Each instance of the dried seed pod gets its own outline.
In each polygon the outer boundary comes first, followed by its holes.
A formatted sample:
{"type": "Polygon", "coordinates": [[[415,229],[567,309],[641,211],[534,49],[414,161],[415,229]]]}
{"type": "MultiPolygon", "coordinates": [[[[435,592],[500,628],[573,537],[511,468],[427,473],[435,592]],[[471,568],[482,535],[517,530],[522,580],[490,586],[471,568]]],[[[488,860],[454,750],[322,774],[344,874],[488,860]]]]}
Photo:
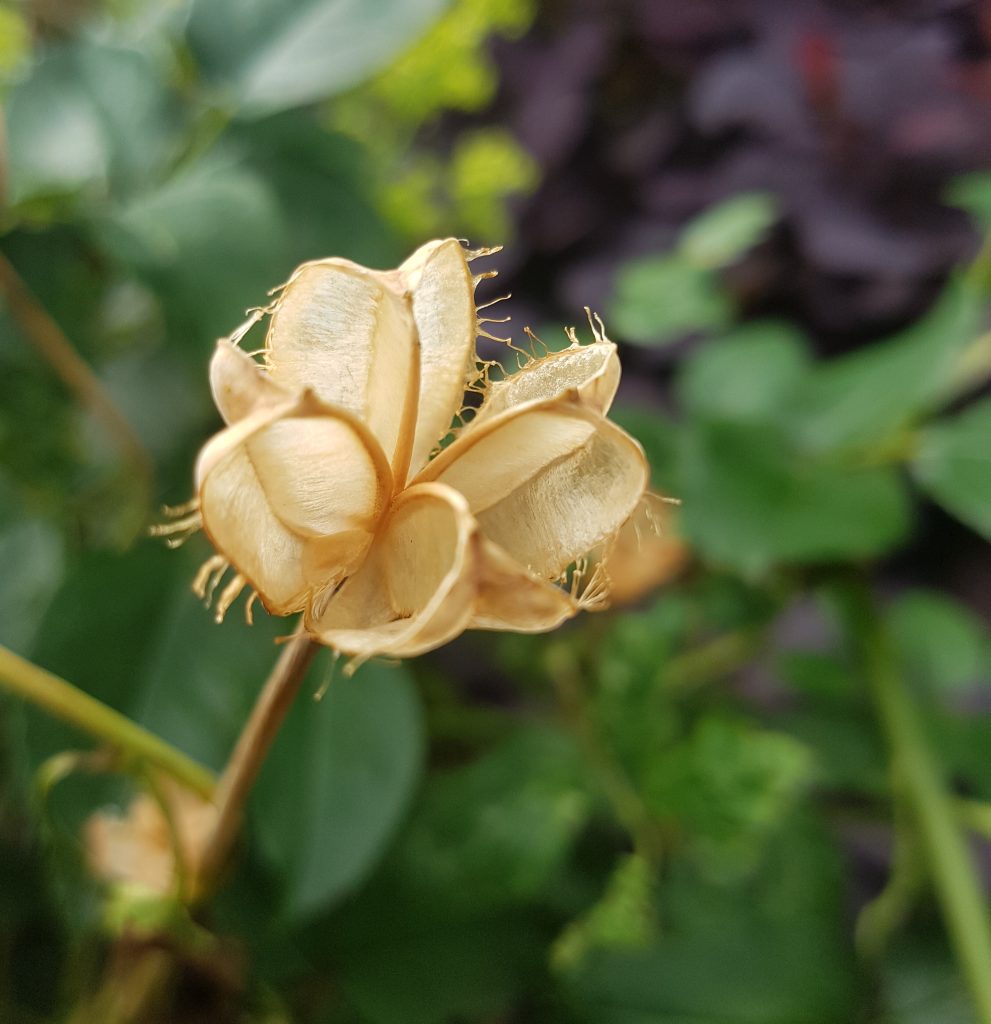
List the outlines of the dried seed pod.
{"type": "Polygon", "coordinates": [[[442,645],[467,628],[544,632],[584,609],[604,608],[609,598],[608,557],[624,527],[628,536],[649,502],[647,461],[639,444],[606,417],[621,375],[617,352],[599,319],[587,311],[594,340],[582,345],[571,328],[571,346],[555,354],[517,347],[519,370],[494,381],[474,342],[492,321],[475,302],[475,286],[494,272],[472,273],[469,262],[498,250],[467,250],[456,238],[426,243],[396,270],[374,271],[339,258],[301,265],[268,305],[217,347],[210,373],[213,395],[228,426],[206,444],[197,462],[198,514],[167,530],[179,534],[201,523],[217,550],[197,579],[198,594],[211,594],[229,567],[235,572],[218,599],[218,620],[246,587],[274,614],[301,611],[312,636],[358,661],[377,656],[408,657],[442,645]],[[261,363],[237,346],[266,316],[269,322],[261,363]],[[481,403],[466,423],[465,391],[481,394],[481,403]]]}

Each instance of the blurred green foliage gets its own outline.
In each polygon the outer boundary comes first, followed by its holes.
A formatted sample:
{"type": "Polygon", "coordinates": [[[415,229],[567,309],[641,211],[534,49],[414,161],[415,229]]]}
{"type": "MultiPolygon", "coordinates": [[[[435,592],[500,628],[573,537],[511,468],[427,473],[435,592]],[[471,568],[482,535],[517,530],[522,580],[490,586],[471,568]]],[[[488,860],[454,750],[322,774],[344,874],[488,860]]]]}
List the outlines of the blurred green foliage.
{"type": "MultiPolygon", "coordinates": [[[[368,664],[348,681],[321,655],[254,791],[238,868],[206,922],[226,945],[211,966],[190,962],[175,1020],[396,1024],[512,1021],[698,1024],[968,1021],[974,1019],[926,889],[913,894],[877,963],[856,958],[853,918],[886,877],[896,789],[862,660],[841,609],[852,585],[910,542],[926,500],[991,538],[991,406],[971,396],[987,379],[986,294],[976,273],[954,279],[926,317],[896,336],[825,362],[790,322],[742,319],[727,273],[776,223],[769,198],[748,193],[701,215],[669,250],[620,270],[609,323],[620,339],[649,347],[695,336],[676,363],[671,411],[629,404],[616,414],[645,443],[658,489],[683,499],[680,527],[692,564],[659,596],[546,637],[464,637],[457,652],[401,666],[368,664]],[[850,866],[857,843],[871,847],[867,871],[850,866]]],[[[123,3],[50,33],[14,8],[0,7],[0,57],[7,139],[2,250],[98,377],[155,461],[151,495],[108,435],[64,388],[5,303],[0,330],[0,640],[150,728],[214,769],[221,768],[287,627],[279,621],[213,623],[187,589],[207,542],[168,552],[141,536],[160,501],[183,501],[196,448],[216,426],[204,372],[210,348],[302,260],[334,254],[385,267],[434,233],[505,241],[513,224],[505,200],[536,185],[539,169],[505,129],[440,131],[443,111],[478,109],[497,86],[485,40],[524,32],[535,14],[532,0],[257,3],[199,0],[162,6],[123,3]]],[[[0,708],[0,1020],[55,1021],[96,984],[110,939],[100,889],[83,871],[80,826],[101,803],[123,806],[140,780],[72,775],[40,800],[34,774],[48,756],[89,743],[62,723],[5,699],[0,708]]],[[[986,700],[991,658],[985,624],[953,597],[917,588],[896,595],[878,614],[901,673],[957,794],[991,802],[990,721],[965,709],[986,700]]],[[[974,178],[957,197],[979,216],[986,191],[974,178]]]]}
{"type": "Polygon", "coordinates": [[[675,339],[689,332],[728,328],[735,317],[732,300],[719,285],[718,272],[759,242],[777,219],[773,201],[761,192],[740,195],[702,214],[684,229],[671,252],[639,259],[622,267],[618,276],[615,301],[609,319],[626,340],[641,343],[658,343],[675,339]]]}
{"type": "Polygon", "coordinates": [[[411,242],[449,232],[451,223],[489,245],[510,238],[514,229],[505,209],[505,200],[537,186],[537,166],[509,133],[496,127],[467,129],[446,144],[427,152],[410,146],[423,123],[442,110],[469,112],[483,107],[496,94],[496,71],[485,49],[490,36],[515,37],[528,28],[535,14],[535,0],[500,0],[482,5],[469,0],[455,0],[419,41],[361,89],[342,97],[329,112],[331,125],[361,140],[374,156],[380,178],[375,191],[377,206],[386,221],[411,242]]]}

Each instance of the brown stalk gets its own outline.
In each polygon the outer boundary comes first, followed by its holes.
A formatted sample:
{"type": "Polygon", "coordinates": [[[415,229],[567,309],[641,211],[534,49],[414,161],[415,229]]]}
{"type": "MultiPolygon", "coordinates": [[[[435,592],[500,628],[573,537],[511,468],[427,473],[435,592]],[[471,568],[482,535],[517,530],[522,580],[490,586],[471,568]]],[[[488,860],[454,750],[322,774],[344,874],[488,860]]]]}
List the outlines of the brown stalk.
{"type": "Polygon", "coordinates": [[[319,646],[310,638],[301,625],[283,650],[263,688],[219,781],[215,797],[218,815],[214,828],[204,843],[197,870],[193,903],[202,903],[213,891],[228,860],[238,834],[246,801],[272,743],[299,689],[319,646]]]}
{"type": "Polygon", "coordinates": [[[78,353],[62,329],[33,294],[8,259],[0,252],[0,291],[10,312],[25,336],[79,401],[96,416],[149,490],[153,475],[153,465],[150,456],[131,425],[106,392],[92,369],[78,353]]]}
{"type": "MultiPolygon", "coordinates": [[[[201,907],[213,894],[230,857],[240,829],[247,798],[276,735],[320,646],[310,639],[301,625],[285,646],[266,681],[213,794],[219,815],[201,848],[189,904],[201,907]]],[[[151,946],[127,954],[126,945],[118,950],[120,957],[111,957],[110,968],[97,994],[70,1018],[71,1024],[142,1024],[167,1019],[169,992],[178,974],[179,960],[173,951],[151,946]]]]}

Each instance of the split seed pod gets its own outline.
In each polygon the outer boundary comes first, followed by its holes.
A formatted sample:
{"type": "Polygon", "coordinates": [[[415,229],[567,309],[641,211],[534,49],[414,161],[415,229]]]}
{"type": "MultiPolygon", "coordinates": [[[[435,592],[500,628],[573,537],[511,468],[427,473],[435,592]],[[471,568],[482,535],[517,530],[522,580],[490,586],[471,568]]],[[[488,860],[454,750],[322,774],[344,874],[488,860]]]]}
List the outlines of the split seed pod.
{"type": "Polygon", "coordinates": [[[570,347],[541,357],[528,353],[519,371],[492,381],[474,346],[477,335],[487,333],[473,294],[480,278],[471,273],[470,261],[493,250],[469,252],[455,238],[429,242],[393,271],[372,271],[344,259],[327,259],[300,266],[273,302],[217,347],[209,372],[214,399],[227,426],[204,446],[196,465],[198,510],[158,532],[178,535],[201,525],[219,553],[204,566],[194,586],[210,596],[229,567],[236,573],[218,597],[218,618],[248,585],[272,615],[300,612],[312,637],[360,661],[375,656],[408,657],[434,649],[469,628],[539,632],[552,629],[584,608],[605,607],[609,593],[609,557],[621,529],[657,498],[647,493],[649,471],[641,446],[606,417],[621,374],[615,346],[592,318],[593,342],[582,346],[572,330],[570,347]],[[238,347],[253,325],[265,318],[269,325],[260,363],[238,347]],[[479,392],[480,403],[466,424],[465,392],[479,392]]]}

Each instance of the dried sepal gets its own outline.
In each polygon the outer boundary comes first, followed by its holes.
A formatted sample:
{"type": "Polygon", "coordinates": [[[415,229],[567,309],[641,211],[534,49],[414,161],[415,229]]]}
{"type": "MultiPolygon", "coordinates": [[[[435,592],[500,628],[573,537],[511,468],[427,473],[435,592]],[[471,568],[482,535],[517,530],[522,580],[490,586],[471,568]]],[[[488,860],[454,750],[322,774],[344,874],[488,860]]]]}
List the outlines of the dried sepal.
{"type": "Polygon", "coordinates": [[[86,864],[91,874],[101,881],[132,886],[142,891],[159,895],[180,894],[183,881],[187,883],[195,876],[204,839],[215,826],[217,811],[215,805],[163,776],[155,785],[155,794],[143,793],[134,798],[123,815],[102,811],[91,815],[84,824],[83,843],[86,864]]]}

